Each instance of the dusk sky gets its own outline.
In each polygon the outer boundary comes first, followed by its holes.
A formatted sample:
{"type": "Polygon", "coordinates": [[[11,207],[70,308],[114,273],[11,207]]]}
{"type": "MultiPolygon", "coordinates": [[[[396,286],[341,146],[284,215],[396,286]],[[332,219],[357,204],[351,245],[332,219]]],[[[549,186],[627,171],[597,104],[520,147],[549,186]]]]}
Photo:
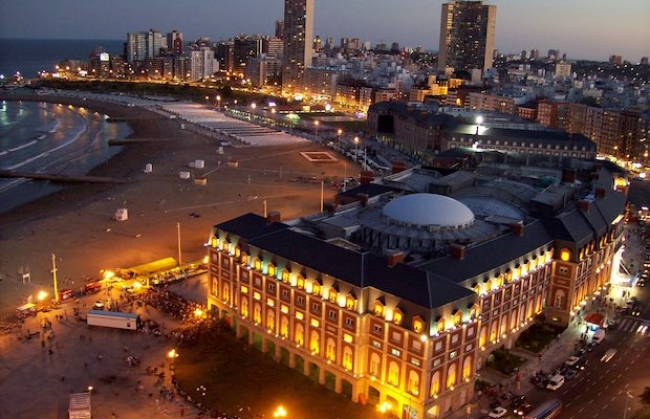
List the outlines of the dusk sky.
{"type": "MultiPolygon", "coordinates": [[[[275,21],[283,18],[283,0],[48,0],[1,0],[0,38],[99,39],[126,39],[126,33],[154,29],[165,32],[175,29],[183,32],[186,41],[206,36],[216,41],[240,34],[272,35],[275,21]]],[[[496,48],[507,54],[535,48],[544,54],[549,49],[558,49],[570,58],[605,60],[613,53],[636,63],[643,56],[650,56],[650,0],[490,0],[483,3],[497,5],[496,48]]],[[[316,0],[314,34],[325,38],[331,36],[337,41],[342,37],[355,37],[373,44],[397,42],[402,46],[421,46],[436,51],[438,46],[441,0],[316,0]]]]}

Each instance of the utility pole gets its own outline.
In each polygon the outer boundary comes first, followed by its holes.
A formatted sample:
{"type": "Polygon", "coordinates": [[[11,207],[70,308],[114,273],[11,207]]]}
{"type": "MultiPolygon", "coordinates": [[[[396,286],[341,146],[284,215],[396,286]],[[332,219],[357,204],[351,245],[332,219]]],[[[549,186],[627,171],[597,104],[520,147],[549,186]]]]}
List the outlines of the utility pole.
{"type": "Polygon", "coordinates": [[[182,263],[181,248],[181,229],[180,222],[177,222],[177,237],[178,257],[178,263],[179,267],[182,263]]]}
{"type": "Polygon", "coordinates": [[[53,252],[51,256],[52,258],[52,270],[54,289],[54,294],[55,302],[57,303],[59,302],[58,285],[57,274],[56,261],[56,257],[54,253],[53,252]]]}

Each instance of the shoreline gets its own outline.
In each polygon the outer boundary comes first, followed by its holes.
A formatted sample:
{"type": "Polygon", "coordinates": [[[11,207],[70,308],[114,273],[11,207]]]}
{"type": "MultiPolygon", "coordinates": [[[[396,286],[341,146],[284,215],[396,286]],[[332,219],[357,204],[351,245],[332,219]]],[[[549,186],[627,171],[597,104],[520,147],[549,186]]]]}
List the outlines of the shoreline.
{"type": "MultiPolygon", "coordinates": [[[[121,151],[86,174],[90,175],[130,178],[131,182],[124,184],[79,184],[0,214],[0,322],[15,320],[14,309],[42,289],[53,293],[52,254],[56,255],[58,289],[70,288],[77,291],[88,281],[99,278],[101,269],[126,268],[166,257],[182,258],[183,263],[205,257],[204,243],[214,225],[249,212],[260,214],[266,209],[280,212],[283,221],[319,211],[322,185],[295,180],[303,176],[341,176],[347,171],[354,175],[343,159],[328,163],[309,162],[300,152],[331,150],[312,142],[292,145],[228,148],[220,155],[217,140],[181,127],[178,121],[146,109],[67,97],[28,95],[0,95],[0,99],[44,101],[85,107],[110,116],[130,116],[128,123],[132,132],[127,138],[146,138],[152,140],[126,144],[121,151]],[[120,208],[128,208],[128,221],[114,221],[114,214],[120,208]],[[20,269],[29,269],[32,283],[22,284],[20,269]],[[197,170],[189,164],[197,159],[205,160],[205,167],[197,170]],[[190,180],[178,176],[183,170],[192,173],[190,180]],[[153,164],[153,173],[144,173],[145,164],[153,164]],[[205,183],[193,182],[198,177],[204,177],[205,183]],[[180,248],[177,233],[178,225],[181,232],[180,248]],[[229,165],[235,159],[238,165],[229,165]]],[[[325,199],[330,200],[336,191],[325,189],[325,199]]]]}

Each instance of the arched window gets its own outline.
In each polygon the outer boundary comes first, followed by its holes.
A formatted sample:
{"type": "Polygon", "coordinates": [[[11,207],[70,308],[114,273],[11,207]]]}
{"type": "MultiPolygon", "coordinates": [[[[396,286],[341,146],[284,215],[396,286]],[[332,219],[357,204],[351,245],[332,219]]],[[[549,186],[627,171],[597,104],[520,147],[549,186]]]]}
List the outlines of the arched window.
{"type": "Polygon", "coordinates": [[[247,298],[242,298],[241,302],[240,311],[242,317],[244,318],[248,318],[249,314],[249,302],[247,298]]]}
{"type": "Polygon", "coordinates": [[[373,311],[375,315],[379,316],[383,316],[384,312],[384,305],[379,301],[375,301],[373,305],[373,311]]]}
{"type": "Polygon", "coordinates": [[[508,314],[504,314],[501,318],[500,325],[500,334],[503,335],[507,334],[508,330],[508,314]]]}
{"type": "Polygon", "coordinates": [[[424,323],[424,322],[420,316],[415,316],[413,319],[413,329],[416,333],[420,333],[423,331],[424,323]]]}
{"type": "Polygon", "coordinates": [[[218,297],[219,293],[219,283],[217,278],[213,276],[212,281],[212,292],[215,297],[218,297]]]}
{"type": "Polygon", "coordinates": [[[346,298],[346,308],[349,310],[354,310],[355,308],[355,299],[350,295],[349,294],[346,298]]]}
{"type": "Polygon", "coordinates": [[[224,283],[223,285],[222,296],[224,302],[229,302],[230,298],[230,288],[228,283],[224,283]]]}
{"type": "Polygon", "coordinates": [[[256,324],[262,323],[261,322],[261,317],[262,309],[260,303],[256,302],[254,304],[254,308],[253,319],[256,324]]]}
{"type": "Polygon", "coordinates": [[[336,344],[334,340],[335,339],[329,338],[327,339],[326,348],[326,358],[331,361],[336,361],[336,344]]]}
{"type": "Polygon", "coordinates": [[[449,365],[447,373],[447,379],[446,381],[448,390],[449,389],[456,385],[457,375],[457,367],[455,363],[453,363],[449,365]]]}
{"type": "Polygon", "coordinates": [[[403,318],[403,314],[399,308],[395,308],[393,314],[393,322],[397,325],[401,325],[403,318]]]}
{"type": "Polygon", "coordinates": [[[266,327],[267,330],[271,332],[275,332],[276,327],[275,324],[275,312],[271,309],[270,308],[267,312],[266,327]]]}
{"type": "Polygon", "coordinates": [[[319,354],[320,352],[320,336],[318,332],[314,330],[313,329],[310,333],[310,349],[313,354],[319,354]]]}
{"type": "Polygon", "coordinates": [[[280,334],[282,338],[288,338],[289,334],[289,320],[287,316],[283,315],[281,317],[280,334]]]}
{"type": "Polygon", "coordinates": [[[417,396],[419,394],[419,390],[420,378],[419,374],[414,371],[410,370],[409,375],[407,387],[407,392],[409,393],[417,396]]]}
{"type": "Polygon", "coordinates": [[[338,294],[335,288],[333,287],[329,289],[328,296],[328,300],[333,303],[335,303],[337,298],[337,294],[338,294]]]}
{"type": "Polygon", "coordinates": [[[553,302],[553,307],[562,309],[565,305],[566,299],[566,294],[564,290],[559,289],[555,291],[555,296],[553,302]]]}
{"type": "Polygon", "coordinates": [[[456,309],[453,315],[453,322],[454,326],[460,326],[460,325],[462,321],[462,314],[461,310],[457,309],[456,309]]]}
{"type": "Polygon", "coordinates": [[[479,339],[479,346],[483,348],[487,345],[488,333],[488,329],[487,325],[482,325],[480,330],[479,339]]]}
{"type": "Polygon", "coordinates": [[[469,355],[464,359],[463,364],[462,377],[465,381],[466,380],[470,378],[473,372],[472,370],[473,366],[473,360],[471,355],[469,355]]]}
{"type": "Polygon", "coordinates": [[[399,372],[400,372],[398,364],[394,361],[390,361],[389,366],[388,383],[392,385],[397,386],[399,385],[399,372]]]}
{"type": "Polygon", "coordinates": [[[494,319],[491,324],[490,339],[491,342],[494,343],[498,340],[498,329],[499,325],[497,319],[494,319]]]}
{"type": "Polygon", "coordinates": [[[351,348],[347,346],[343,348],[343,367],[348,370],[352,370],[353,368],[353,352],[351,348]]]}
{"type": "Polygon", "coordinates": [[[381,360],[378,354],[376,353],[372,353],[370,359],[370,364],[369,373],[373,376],[378,377],[380,373],[380,370],[381,360]]]}
{"type": "Polygon", "coordinates": [[[304,328],[302,324],[301,323],[297,323],[295,327],[295,337],[294,341],[298,346],[302,347],[304,343],[304,328]]]}
{"type": "Polygon", "coordinates": [[[430,394],[430,398],[431,397],[437,396],[440,392],[441,382],[441,375],[439,371],[437,371],[432,374],[431,383],[430,394]]]}

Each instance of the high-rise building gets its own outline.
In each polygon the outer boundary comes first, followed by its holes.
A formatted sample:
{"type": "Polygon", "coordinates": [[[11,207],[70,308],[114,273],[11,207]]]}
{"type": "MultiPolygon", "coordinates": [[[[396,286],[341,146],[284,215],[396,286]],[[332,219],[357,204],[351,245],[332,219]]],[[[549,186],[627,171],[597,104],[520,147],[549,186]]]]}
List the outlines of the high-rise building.
{"type": "Polygon", "coordinates": [[[304,82],[304,72],[306,67],[310,65],[313,53],[312,45],[313,33],[314,0],[285,0],[284,15],[284,31],[283,35],[284,45],[284,65],[282,78],[283,90],[291,91],[301,87],[304,82]]]}
{"type": "Polygon", "coordinates": [[[496,5],[485,5],[480,1],[458,0],[452,3],[443,3],[442,8],[440,35],[440,44],[438,54],[438,68],[443,71],[447,66],[458,70],[465,69],[479,68],[485,70],[492,66],[495,36],[496,16],[496,5]]]}
{"type": "Polygon", "coordinates": [[[177,30],[173,30],[173,31],[167,34],[167,44],[171,51],[172,55],[179,56],[183,54],[183,34],[177,30]]]}
{"type": "Polygon", "coordinates": [[[149,31],[144,31],[127,34],[126,52],[127,54],[126,60],[130,63],[137,61],[141,61],[158,56],[162,50],[167,50],[168,46],[167,41],[167,37],[161,33],[151,28],[149,31]]]}

